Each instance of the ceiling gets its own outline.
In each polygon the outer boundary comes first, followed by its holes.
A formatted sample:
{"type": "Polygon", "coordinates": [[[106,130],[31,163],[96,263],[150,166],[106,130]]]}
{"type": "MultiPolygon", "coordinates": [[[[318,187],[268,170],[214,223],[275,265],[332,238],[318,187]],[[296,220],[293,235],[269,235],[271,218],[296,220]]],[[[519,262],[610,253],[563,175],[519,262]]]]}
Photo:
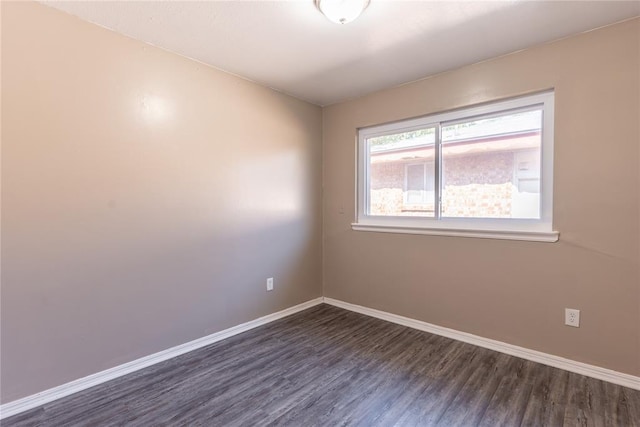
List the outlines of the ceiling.
{"type": "Polygon", "coordinates": [[[311,0],[251,1],[189,1],[47,1],[43,3],[118,32],[243,77],[318,105],[327,105],[487,59],[640,15],[640,1],[430,1],[374,0],[357,21],[344,25],[334,24],[321,15],[311,0]]]}

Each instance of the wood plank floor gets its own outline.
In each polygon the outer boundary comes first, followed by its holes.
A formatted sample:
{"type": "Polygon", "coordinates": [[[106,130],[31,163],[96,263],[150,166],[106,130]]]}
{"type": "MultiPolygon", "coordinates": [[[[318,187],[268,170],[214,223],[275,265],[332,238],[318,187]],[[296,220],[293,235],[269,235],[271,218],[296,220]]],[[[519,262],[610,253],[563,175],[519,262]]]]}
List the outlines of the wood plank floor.
{"type": "Polygon", "coordinates": [[[209,346],[4,420],[1,426],[264,426],[268,425],[319,426],[640,426],[640,392],[365,316],[326,305],[321,305],[209,346]]]}

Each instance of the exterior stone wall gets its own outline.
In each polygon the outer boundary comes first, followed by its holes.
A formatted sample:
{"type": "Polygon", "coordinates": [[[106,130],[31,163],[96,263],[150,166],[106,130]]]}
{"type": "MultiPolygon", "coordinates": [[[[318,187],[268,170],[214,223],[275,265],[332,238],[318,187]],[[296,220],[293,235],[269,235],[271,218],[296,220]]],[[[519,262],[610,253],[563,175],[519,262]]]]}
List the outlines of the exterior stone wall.
{"type": "Polygon", "coordinates": [[[373,215],[403,215],[403,190],[400,188],[384,188],[380,189],[372,189],[370,195],[370,213],[373,215]]]}
{"type": "Polygon", "coordinates": [[[496,152],[492,153],[452,157],[443,157],[443,182],[444,186],[463,186],[480,183],[485,184],[502,184],[513,181],[514,159],[514,152],[496,152]]]}
{"type": "Polygon", "coordinates": [[[384,163],[376,163],[371,165],[370,176],[370,186],[372,190],[393,189],[399,189],[402,193],[404,186],[405,162],[386,162],[384,163]]]}
{"type": "MultiPolygon", "coordinates": [[[[444,163],[443,178],[442,215],[452,217],[484,217],[503,218],[511,216],[511,206],[514,189],[513,184],[514,152],[499,152],[446,158],[444,163]]],[[[370,209],[372,215],[429,216],[433,214],[435,204],[429,203],[422,205],[404,204],[405,166],[416,161],[401,162],[375,163],[371,165],[370,179],[371,191],[370,209]]]]}
{"type": "Polygon", "coordinates": [[[498,218],[507,218],[511,217],[513,186],[512,182],[508,182],[503,184],[489,184],[449,185],[445,186],[442,197],[442,216],[447,217],[475,217],[498,218]]]}

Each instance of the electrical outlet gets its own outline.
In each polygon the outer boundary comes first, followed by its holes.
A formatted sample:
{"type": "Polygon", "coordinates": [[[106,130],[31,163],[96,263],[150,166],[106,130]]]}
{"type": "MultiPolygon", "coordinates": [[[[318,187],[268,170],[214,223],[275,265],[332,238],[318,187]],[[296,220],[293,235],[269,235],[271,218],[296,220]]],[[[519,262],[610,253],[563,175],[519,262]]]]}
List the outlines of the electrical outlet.
{"type": "Polygon", "coordinates": [[[273,278],[267,278],[266,284],[267,290],[267,291],[271,291],[273,290],[274,280],[273,278]]]}
{"type": "Polygon", "coordinates": [[[580,319],[580,310],[575,309],[565,308],[565,325],[571,326],[574,327],[579,327],[580,319]]]}

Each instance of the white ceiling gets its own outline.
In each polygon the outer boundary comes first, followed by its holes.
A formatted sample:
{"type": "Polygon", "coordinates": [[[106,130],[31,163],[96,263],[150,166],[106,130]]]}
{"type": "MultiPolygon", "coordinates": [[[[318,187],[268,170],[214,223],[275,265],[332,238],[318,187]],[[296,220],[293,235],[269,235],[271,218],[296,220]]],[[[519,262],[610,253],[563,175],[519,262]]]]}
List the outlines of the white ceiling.
{"type": "Polygon", "coordinates": [[[327,105],[418,79],[430,75],[640,15],[640,1],[426,1],[374,0],[357,21],[341,26],[328,21],[315,7],[314,0],[248,1],[189,1],[45,1],[48,5],[132,37],[200,61],[319,105],[327,105]]]}

